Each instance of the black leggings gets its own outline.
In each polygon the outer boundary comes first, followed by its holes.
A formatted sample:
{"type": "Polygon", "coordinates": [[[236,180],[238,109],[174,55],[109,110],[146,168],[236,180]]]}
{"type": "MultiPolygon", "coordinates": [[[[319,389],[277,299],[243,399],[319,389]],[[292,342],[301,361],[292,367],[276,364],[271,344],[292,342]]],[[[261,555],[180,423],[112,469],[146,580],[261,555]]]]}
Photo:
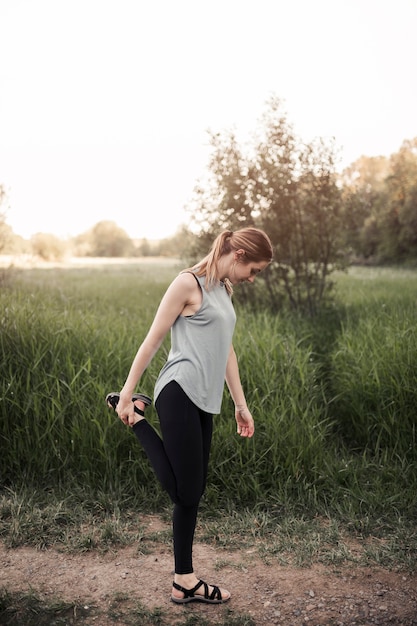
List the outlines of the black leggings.
{"type": "Polygon", "coordinates": [[[208,464],[211,444],[213,416],[197,408],[176,382],[171,382],[160,393],[156,402],[156,408],[159,417],[162,439],[151,425],[145,420],[141,420],[134,425],[133,429],[148,457],[162,486],[168,493],[174,504],[173,519],[173,529],[175,570],[177,574],[193,573],[192,550],[198,507],[206,485],[208,464]]]}

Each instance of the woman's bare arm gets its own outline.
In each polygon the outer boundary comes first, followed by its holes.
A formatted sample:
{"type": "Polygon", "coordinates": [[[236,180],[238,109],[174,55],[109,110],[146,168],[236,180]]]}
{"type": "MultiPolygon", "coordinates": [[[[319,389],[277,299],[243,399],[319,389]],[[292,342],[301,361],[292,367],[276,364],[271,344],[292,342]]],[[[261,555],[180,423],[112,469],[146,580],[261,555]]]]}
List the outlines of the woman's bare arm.
{"type": "Polygon", "coordinates": [[[175,278],[166,291],[161,301],[151,326],[145,338],[139,348],[134,359],[127,377],[120,394],[120,398],[117,408],[118,415],[125,423],[129,423],[129,417],[133,421],[135,415],[131,399],[136,386],[144,372],[161,345],[165,337],[179,315],[181,315],[186,307],[194,306],[201,296],[200,289],[194,277],[189,273],[182,273],[175,278]]]}
{"type": "Polygon", "coordinates": [[[237,433],[244,437],[252,437],[254,433],[254,420],[247,406],[245,397],[241,382],[236,354],[232,345],[231,344],[226,370],[226,382],[235,405],[235,417],[237,424],[237,433]]]}

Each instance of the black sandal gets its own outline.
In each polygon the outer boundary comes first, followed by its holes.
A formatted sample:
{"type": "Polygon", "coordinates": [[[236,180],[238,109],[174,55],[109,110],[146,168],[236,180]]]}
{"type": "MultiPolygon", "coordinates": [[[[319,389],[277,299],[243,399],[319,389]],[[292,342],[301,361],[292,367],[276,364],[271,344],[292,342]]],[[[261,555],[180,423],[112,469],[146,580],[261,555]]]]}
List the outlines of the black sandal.
{"type": "Polygon", "coordinates": [[[173,587],[184,594],[184,598],[177,598],[171,595],[171,599],[174,603],[183,604],[195,601],[214,604],[219,604],[228,601],[230,597],[223,599],[221,592],[218,586],[213,585],[213,591],[209,594],[209,585],[200,579],[196,586],[189,590],[181,586],[175,582],[173,582],[173,587]],[[204,585],[204,595],[195,595],[195,593],[202,585],[204,585]]]}
{"type": "MultiPolygon", "coordinates": [[[[120,399],[120,393],[112,392],[106,395],[106,402],[109,407],[115,410],[120,399]]],[[[143,394],[137,393],[132,395],[132,402],[135,402],[137,400],[141,401],[147,406],[149,406],[153,403],[150,397],[143,394]]],[[[138,415],[144,416],[144,412],[135,405],[134,406],[134,410],[138,415]]]]}

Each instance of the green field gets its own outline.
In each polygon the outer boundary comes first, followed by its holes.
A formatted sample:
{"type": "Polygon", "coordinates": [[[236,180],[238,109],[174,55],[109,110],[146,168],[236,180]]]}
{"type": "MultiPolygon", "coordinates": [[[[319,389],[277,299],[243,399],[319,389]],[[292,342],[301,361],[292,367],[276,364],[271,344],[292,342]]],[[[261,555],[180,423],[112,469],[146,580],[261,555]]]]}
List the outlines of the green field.
{"type": "MultiPolygon", "coordinates": [[[[257,426],[252,440],[241,440],[235,433],[233,408],[226,389],[222,413],[216,418],[208,487],[201,509],[208,514],[251,510],[280,519],[290,516],[302,518],[328,517],[364,533],[414,522],[417,514],[417,272],[398,269],[355,268],[336,277],[336,302],[313,320],[285,312],[274,316],[265,311],[248,313],[239,305],[235,342],[244,388],[257,426]]],[[[161,511],[168,504],[135,437],[104,404],[105,394],[121,388],[139,343],[145,335],[164,290],[180,266],[148,262],[83,268],[18,270],[4,273],[0,294],[0,376],[2,516],[4,520],[18,503],[29,506],[27,498],[65,502],[66,511],[81,504],[91,511],[161,511]]],[[[145,374],[139,391],[152,395],[154,382],[170,344],[166,342],[145,374]]],[[[157,425],[153,406],[147,415],[157,425]]]]}

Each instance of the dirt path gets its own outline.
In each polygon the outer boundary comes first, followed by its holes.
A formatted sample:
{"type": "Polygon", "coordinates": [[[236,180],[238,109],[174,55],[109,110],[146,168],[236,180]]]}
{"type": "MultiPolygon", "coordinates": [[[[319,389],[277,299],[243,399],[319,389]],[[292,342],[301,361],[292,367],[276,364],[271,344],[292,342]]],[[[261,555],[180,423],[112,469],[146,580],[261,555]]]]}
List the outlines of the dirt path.
{"type": "Polygon", "coordinates": [[[250,615],[256,625],[309,626],[399,625],[406,626],[417,625],[417,576],[375,568],[361,568],[348,565],[335,568],[319,565],[309,568],[284,567],[276,564],[269,565],[260,560],[255,550],[226,552],[201,543],[195,544],[195,563],[198,567],[198,574],[209,581],[221,584],[232,592],[232,599],[225,607],[194,604],[185,607],[174,605],[169,598],[172,575],[172,553],[165,544],[155,543],[150,554],[139,554],[137,545],[104,554],[94,553],[71,555],[53,550],[38,551],[28,547],[8,550],[0,543],[0,587],[10,592],[35,592],[47,602],[57,598],[94,608],[91,618],[86,617],[84,623],[102,626],[127,623],[121,617],[115,621],[105,616],[119,595],[120,612],[140,603],[149,610],[160,607],[167,623],[185,622],[186,615],[201,614],[214,626],[223,617],[226,606],[235,615],[250,615]]]}

